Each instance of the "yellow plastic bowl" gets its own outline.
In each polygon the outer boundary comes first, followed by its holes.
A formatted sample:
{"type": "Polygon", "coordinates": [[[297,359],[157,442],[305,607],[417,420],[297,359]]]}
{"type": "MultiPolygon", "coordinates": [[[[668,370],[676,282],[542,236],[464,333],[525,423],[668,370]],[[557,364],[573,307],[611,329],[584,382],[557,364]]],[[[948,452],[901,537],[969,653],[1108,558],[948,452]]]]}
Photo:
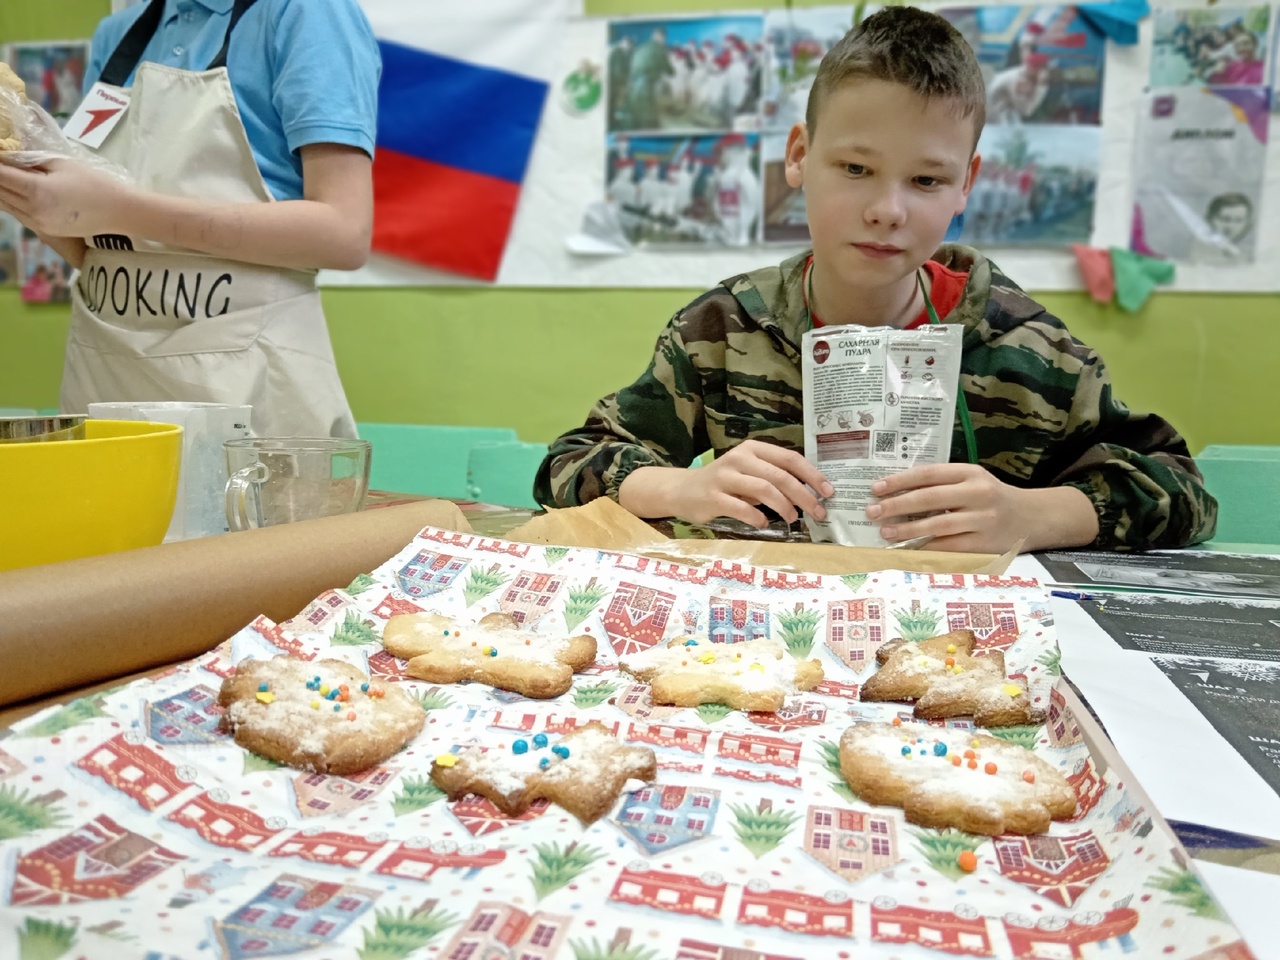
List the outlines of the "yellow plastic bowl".
{"type": "Polygon", "coordinates": [[[159,544],[165,536],[175,505],[182,446],[182,427],[161,422],[86,420],[86,439],[53,442],[0,444],[0,571],[159,544]]]}

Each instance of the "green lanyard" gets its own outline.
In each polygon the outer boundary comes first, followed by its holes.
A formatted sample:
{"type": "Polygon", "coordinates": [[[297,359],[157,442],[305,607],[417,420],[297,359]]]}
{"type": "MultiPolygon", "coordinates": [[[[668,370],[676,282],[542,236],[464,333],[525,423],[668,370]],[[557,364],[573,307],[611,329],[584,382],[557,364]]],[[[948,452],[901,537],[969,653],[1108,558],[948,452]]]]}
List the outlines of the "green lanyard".
{"type": "MultiPolygon", "coordinates": [[[[957,383],[957,408],[965,441],[968,458],[968,462],[975,465],[979,462],[975,435],[967,402],[963,388],[957,383]]],[[[941,325],[940,320],[924,286],[923,279],[923,271],[917,270],[917,280],[925,302],[930,325],[941,325]]]]}
{"type": "MultiPolygon", "coordinates": [[[[965,440],[968,462],[975,465],[979,462],[975,435],[967,402],[963,389],[957,383],[957,410],[965,440]]],[[[813,313],[810,305],[812,296],[812,256],[806,264],[802,281],[802,292],[809,322],[809,329],[813,329],[813,313]]],[[[930,325],[942,325],[924,285],[923,270],[917,269],[917,281],[924,300],[930,325]]]]}

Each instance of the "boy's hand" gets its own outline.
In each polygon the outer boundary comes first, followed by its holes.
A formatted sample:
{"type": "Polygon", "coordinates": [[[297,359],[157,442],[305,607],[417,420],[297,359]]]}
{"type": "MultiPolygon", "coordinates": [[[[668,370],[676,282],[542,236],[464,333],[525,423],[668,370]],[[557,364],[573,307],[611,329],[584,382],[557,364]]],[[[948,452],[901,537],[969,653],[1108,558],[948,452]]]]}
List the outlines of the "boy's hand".
{"type": "Polygon", "coordinates": [[[641,467],[627,477],[619,489],[619,504],[641,518],[675,516],[694,523],[703,523],[718,517],[731,517],[761,529],[769,522],[758,506],[768,506],[789,524],[798,518],[797,508],[821,520],[826,514],[815,490],[824,498],[834,491],[823,475],[798,452],[755,440],[747,440],[705,466],[687,469],[641,467]]]}
{"type": "Polygon", "coordinates": [[[1088,497],[1075,487],[1024,489],[1005,484],[979,465],[953,463],[919,466],[875,482],[871,490],[881,501],[866,508],[868,519],[884,521],[880,529],[882,538],[893,542],[932,535],[927,549],[969,552],[1004,553],[1023,539],[1022,551],[1081,546],[1091,543],[1098,534],[1098,517],[1088,497]],[[936,513],[919,520],[907,520],[908,515],[936,513]]]}
{"type": "Polygon", "coordinates": [[[128,194],[128,187],[111,176],[74,161],[55,159],[44,166],[29,169],[0,164],[0,208],[40,235],[52,237],[84,237],[111,232],[116,226],[118,206],[128,194]]]}

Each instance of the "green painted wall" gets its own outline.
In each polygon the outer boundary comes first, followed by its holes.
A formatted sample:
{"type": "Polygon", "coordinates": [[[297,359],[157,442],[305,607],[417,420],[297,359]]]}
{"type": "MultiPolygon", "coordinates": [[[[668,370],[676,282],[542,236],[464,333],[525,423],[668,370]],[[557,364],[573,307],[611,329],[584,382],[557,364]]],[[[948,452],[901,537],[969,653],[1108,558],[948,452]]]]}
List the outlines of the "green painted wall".
{"type": "MultiPolygon", "coordinates": [[[[634,378],[646,364],[658,332],[672,312],[701,291],[688,290],[396,289],[326,289],[324,299],[341,373],[357,420],[511,425],[526,439],[544,441],[581,422],[594,398],[634,378]]],[[[1120,395],[1133,407],[1159,410],[1182,430],[1196,450],[1209,443],[1280,443],[1280,417],[1275,416],[1275,391],[1280,378],[1280,296],[1172,294],[1157,294],[1137,316],[1096,305],[1083,294],[1047,294],[1039,299],[1107,359],[1120,395]]],[[[68,316],[66,307],[23,305],[15,288],[0,288],[0,405],[55,406],[68,316]]],[[[1,0],[0,42],[87,36],[109,7],[107,0],[1,0]]],[[[588,10],[596,14],[742,6],[729,0],[592,0],[588,10]]]]}

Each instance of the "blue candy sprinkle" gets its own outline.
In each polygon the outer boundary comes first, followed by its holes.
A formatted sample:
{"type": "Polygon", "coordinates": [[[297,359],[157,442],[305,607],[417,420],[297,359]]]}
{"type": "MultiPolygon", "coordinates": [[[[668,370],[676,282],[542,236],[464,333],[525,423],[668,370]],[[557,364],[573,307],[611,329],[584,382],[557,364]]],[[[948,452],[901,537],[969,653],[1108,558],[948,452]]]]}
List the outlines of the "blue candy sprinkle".
{"type": "Polygon", "coordinates": [[[529,748],[527,740],[522,739],[516,739],[512,746],[513,752],[518,755],[526,754],[529,748]]]}
{"type": "Polygon", "coordinates": [[[570,751],[568,747],[559,744],[551,748],[553,753],[563,759],[568,758],[570,751]]]}
{"type": "Polygon", "coordinates": [[[265,692],[269,691],[269,684],[265,682],[261,682],[258,687],[259,692],[265,692]]]}
{"type": "Polygon", "coordinates": [[[910,746],[904,746],[900,749],[903,756],[908,756],[911,754],[911,750],[910,746]]]}
{"type": "Polygon", "coordinates": [[[367,682],[361,684],[360,688],[362,692],[367,692],[369,688],[369,684],[367,682]]]}
{"type": "Polygon", "coordinates": [[[940,742],[934,744],[933,749],[934,756],[942,757],[947,755],[948,751],[947,744],[940,742]]]}
{"type": "Polygon", "coordinates": [[[543,769],[547,769],[550,765],[551,762],[549,758],[543,757],[540,761],[539,766],[543,769]]]}
{"type": "Polygon", "coordinates": [[[534,735],[533,740],[534,745],[539,748],[545,748],[548,744],[548,736],[544,733],[541,733],[534,735]]]}

